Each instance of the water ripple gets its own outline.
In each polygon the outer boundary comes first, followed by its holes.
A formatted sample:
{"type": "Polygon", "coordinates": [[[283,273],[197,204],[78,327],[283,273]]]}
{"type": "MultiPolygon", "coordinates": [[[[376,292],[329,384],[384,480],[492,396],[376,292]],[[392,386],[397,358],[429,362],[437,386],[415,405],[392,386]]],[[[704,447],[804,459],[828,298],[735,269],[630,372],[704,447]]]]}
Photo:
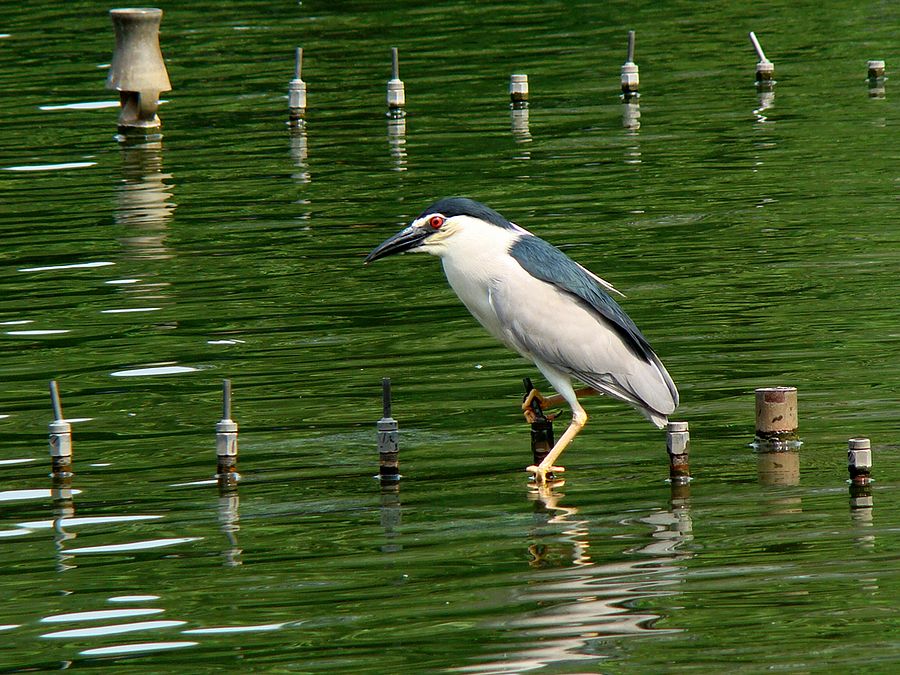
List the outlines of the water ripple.
{"type": "Polygon", "coordinates": [[[138,622],[126,624],[117,624],[78,629],[71,629],[43,634],[38,637],[52,639],[58,639],[96,637],[172,627],[184,625],[186,621],[172,620],[138,622]]]}
{"type": "Polygon", "coordinates": [[[118,544],[105,545],[67,549],[66,553],[73,554],[85,554],[118,553],[152,549],[166,547],[199,540],[202,537],[182,537],[180,538],[166,538],[118,544]]]}

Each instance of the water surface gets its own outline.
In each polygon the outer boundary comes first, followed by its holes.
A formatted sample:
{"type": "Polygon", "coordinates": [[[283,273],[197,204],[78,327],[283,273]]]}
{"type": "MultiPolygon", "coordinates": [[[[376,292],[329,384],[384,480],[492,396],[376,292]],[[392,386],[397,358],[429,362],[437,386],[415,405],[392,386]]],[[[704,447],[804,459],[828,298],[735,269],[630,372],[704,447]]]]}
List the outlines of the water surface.
{"type": "Polygon", "coordinates": [[[889,78],[882,98],[869,96],[865,60],[892,57],[900,17],[895,5],[844,2],[680,5],[520,2],[510,3],[199,3],[164,8],[162,44],[172,82],[160,135],[120,143],[104,81],[113,41],[108,15],[91,3],[31,3],[0,26],[4,122],[0,130],[0,538],[0,623],[3,671],[94,666],[180,672],[629,672],[892,671],[898,660],[898,329],[898,107],[889,78]],[[539,373],[484,334],[448,289],[436,260],[410,255],[363,267],[365,253],[438,197],[471,195],[552,242],[626,293],[622,303],[666,362],[682,393],[678,418],[691,422],[693,481],[686,487],[667,484],[665,438],[626,406],[588,399],[589,425],[566,454],[566,485],[538,492],[527,483],[528,430],[519,413],[521,378],[539,373]],[[798,386],[803,445],[798,454],[764,455],[751,449],[754,387],[798,386]],[[211,481],[222,378],[232,378],[241,449],[239,486],[221,490],[211,481]],[[383,375],[392,377],[402,445],[400,486],[379,487],[374,443],[383,375]],[[47,478],[48,381],[57,378],[75,438],[75,476],[68,482],[47,478]],[[846,481],[846,439],[872,438],[877,480],[868,496],[851,494],[846,481]],[[304,46],[310,108],[303,128],[286,125],[286,92],[296,46],[304,46]],[[627,30],[634,28],[642,85],[638,108],[625,108],[617,93],[627,30]],[[384,116],[391,46],[399,46],[409,114],[400,123],[384,116]],[[747,31],[755,30],[776,67],[775,97],[760,97],[747,31]],[[532,95],[527,115],[507,106],[508,77],[528,72],[532,95]]]}

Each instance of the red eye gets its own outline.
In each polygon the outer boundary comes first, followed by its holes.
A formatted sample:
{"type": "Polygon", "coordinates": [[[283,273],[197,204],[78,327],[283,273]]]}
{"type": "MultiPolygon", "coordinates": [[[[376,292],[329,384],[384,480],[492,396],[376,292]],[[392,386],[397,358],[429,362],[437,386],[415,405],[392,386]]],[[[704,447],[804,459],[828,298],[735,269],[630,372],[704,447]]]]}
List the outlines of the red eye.
{"type": "Polygon", "coordinates": [[[444,217],[438,215],[434,215],[428,221],[430,226],[434,229],[438,229],[442,226],[445,221],[444,217]]]}

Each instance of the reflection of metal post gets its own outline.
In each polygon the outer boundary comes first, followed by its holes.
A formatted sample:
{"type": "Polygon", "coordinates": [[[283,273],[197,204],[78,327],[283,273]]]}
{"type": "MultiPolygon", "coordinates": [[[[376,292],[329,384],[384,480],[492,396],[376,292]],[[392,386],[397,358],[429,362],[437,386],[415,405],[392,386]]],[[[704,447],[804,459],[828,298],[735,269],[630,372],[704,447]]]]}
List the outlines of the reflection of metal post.
{"type": "Polygon", "coordinates": [[[64,420],[58,388],[56,380],[52,380],[49,385],[54,416],[54,420],[49,425],[49,440],[52,472],[51,476],[72,476],[72,448],[71,425],[64,420]]]}
{"type": "Polygon", "coordinates": [[[382,483],[381,490],[380,513],[380,521],[387,541],[381,547],[381,551],[385,553],[394,553],[402,550],[402,546],[397,539],[401,522],[400,484],[396,481],[382,483]]]}
{"type": "Polygon", "coordinates": [[[398,423],[391,415],[392,402],[391,397],[391,383],[390,378],[382,378],[383,416],[377,423],[379,460],[379,477],[382,482],[399,481],[399,462],[398,423]]]}
{"type": "Polygon", "coordinates": [[[65,520],[75,516],[71,473],[59,474],[53,473],[52,478],[51,496],[54,514],[53,526],[55,531],[54,544],[57,554],[57,571],[60,572],[75,568],[74,564],[67,564],[74,556],[65,552],[65,542],[75,538],[76,534],[65,531],[65,520]]]}
{"type": "Polygon", "coordinates": [[[172,90],[159,45],[159,27],[163,13],[161,9],[145,8],[141,9],[114,9],[110,11],[116,37],[116,46],[105,87],[120,91],[121,110],[118,123],[120,128],[154,128],[161,125],[157,112],[160,93],[172,90]]]}
{"type": "Polygon", "coordinates": [[[623,128],[633,131],[637,130],[641,127],[640,117],[641,119],[640,105],[637,97],[623,100],[622,115],[622,122],[623,128]]]}
{"type": "Polygon", "coordinates": [[[387,122],[387,136],[391,155],[395,162],[394,171],[406,171],[407,155],[405,147],[406,141],[406,119],[402,116],[391,116],[387,122]]]}
{"type": "Polygon", "coordinates": [[[236,464],[238,453],[238,424],[231,419],[231,380],[226,378],[223,382],[223,418],[216,424],[216,435],[217,477],[220,483],[235,482],[238,477],[236,464]]]}
{"type": "Polygon", "coordinates": [[[798,418],[797,389],[793,387],[772,387],[755,389],[756,403],[756,433],[757,445],[779,448],[799,445],[797,433],[798,429],[798,418]]]}
{"type": "MultiPolygon", "coordinates": [[[[527,104],[523,106],[512,106],[510,111],[511,117],[511,130],[516,142],[521,143],[529,143],[532,139],[529,124],[529,110],[527,104]]],[[[529,159],[531,154],[526,152],[516,158],[518,159],[529,159]]]]}
{"type": "Polygon", "coordinates": [[[219,481],[219,499],[218,514],[221,530],[228,541],[230,547],[223,552],[226,567],[236,567],[242,564],[241,555],[242,551],[237,538],[237,533],[240,529],[239,520],[239,497],[236,483],[226,485],[219,481]]]}
{"type": "Polygon", "coordinates": [[[399,67],[398,48],[392,47],[392,77],[387,84],[387,95],[388,115],[391,117],[400,117],[404,115],[405,99],[405,89],[404,84],[399,77],[399,67]]]}
{"type": "MultiPolygon", "coordinates": [[[[533,455],[533,464],[538,465],[542,462],[554,445],[554,436],[552,424],[552,420],[545,416],[538,399],[534,398],[531,403],[531,411],[535,420],[531,423],[531,448],[533,455]]],[[[531,379],[526,377],[523,381],[525,392],[524,400],[534,388],[531,379]]],[[[553,478],[552,474],[548,474],[548,478],[553,478]]]]}

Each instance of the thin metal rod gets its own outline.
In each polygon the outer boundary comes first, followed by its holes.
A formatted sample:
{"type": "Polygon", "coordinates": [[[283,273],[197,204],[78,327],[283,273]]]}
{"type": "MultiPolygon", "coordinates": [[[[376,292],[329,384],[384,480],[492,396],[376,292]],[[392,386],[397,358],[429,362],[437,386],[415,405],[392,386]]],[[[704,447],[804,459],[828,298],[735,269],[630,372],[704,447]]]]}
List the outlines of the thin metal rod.
{"type": "Polygon", "coordinates": [[[231,420],[232,396],[232,385],[230,379],[223,379],[223,419],[227,420],[231,420]]]}
{"type": "Polygon", "coordinates": [[[64,419],[62,409],[60,397],[56,380],[50,380],[49,386],[54,416],[55,421],[61,421],[64,419]]]}
{"type": "Polygon", "coordinates": [[[303,50],[301,46],[296,49],[296,55],[295,72],[294,79],[301,79],[302,62],[303,54],[303,50]]]}
{"type": "Polygon", "coordinates": [[[392,408],[391,385],[391,379],[386,377],[382,378],[383,402],[383,419],[391,418],[392,408]]]}
{"type": "Polygon", "coordinates": [[[634,62],[635,40],[635,30],[629,30],[628,35],[628,41],[627,62],[634,62]]]}
{"type": "Polygon", "coordinates": [[[399,64],[398,47],[391,47],[392,55],[392,79],[399,79],[399,64]]]}
{"type": "Polygon", "coordinates": [[[764,53],[760,43],[757,38],[754,32],[752,30],[749,34],[749,37],[754,48],[760,61],[768,61],[764,53]]]}

